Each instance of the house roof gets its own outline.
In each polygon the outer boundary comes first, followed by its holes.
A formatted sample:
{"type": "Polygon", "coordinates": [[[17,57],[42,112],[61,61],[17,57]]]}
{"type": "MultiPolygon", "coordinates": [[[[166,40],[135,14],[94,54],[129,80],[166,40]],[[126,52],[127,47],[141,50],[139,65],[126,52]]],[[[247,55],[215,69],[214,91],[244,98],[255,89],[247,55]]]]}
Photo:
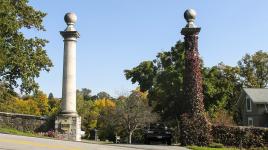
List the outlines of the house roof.
{"type": "Polygon", "coordinates": [[[249,96],[254,103],[268,103],[268,88],[244,88],[245,93],[249,96]]]}

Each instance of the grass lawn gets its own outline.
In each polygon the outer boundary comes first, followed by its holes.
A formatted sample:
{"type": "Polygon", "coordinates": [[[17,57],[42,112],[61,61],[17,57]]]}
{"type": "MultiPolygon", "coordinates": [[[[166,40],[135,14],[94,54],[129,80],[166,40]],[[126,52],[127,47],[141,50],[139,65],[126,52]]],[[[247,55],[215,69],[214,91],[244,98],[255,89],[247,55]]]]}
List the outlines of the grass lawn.
{"type": "Polygon", "coordinates": [[[27,136],[34,137],[45,137],[38,134],[29,132],[27,132],[19,131],[15,129],[11,128],[0,128],[0,133],[10,134],[17,135],[27,136]]]}
{"type": "Polygon", "coordinates": [[[205,147],[191,146],[186,147],[193,150],[240,150],[237,148],[226,148],[228,147],[220,148],[215,148],[205,147]]]}
{"type": "MultiPolygon", "coordinates": [[[[0,128],[0,133],[10,134],[15,135],[27,136],[32,137],[47,138],[51,138],[52,137],[44,136],[40,135],[40,134],[29,132],[25,132],[21,131],[11,128],[0,128]]],[[[111,144],[114,142],[103,141],[99,141],[87,140],[83,139],[82,142],[93,144],[111,144]]]]}

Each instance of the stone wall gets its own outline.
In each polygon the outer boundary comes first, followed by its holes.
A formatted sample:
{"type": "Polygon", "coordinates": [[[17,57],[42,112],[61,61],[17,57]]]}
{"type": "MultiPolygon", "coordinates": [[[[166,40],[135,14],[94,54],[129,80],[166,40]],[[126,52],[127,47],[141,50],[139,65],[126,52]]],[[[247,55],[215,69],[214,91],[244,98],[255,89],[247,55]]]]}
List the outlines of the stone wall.
{"type": "Polygon", "coordinates": [[[39,131],[43,131],[47,130],[48,117],[44,117],[31,115],[19,114],[14,113],[0,112],[0,127],[14,128],[21,131],[33,131],[37,132],[39,131]]]}

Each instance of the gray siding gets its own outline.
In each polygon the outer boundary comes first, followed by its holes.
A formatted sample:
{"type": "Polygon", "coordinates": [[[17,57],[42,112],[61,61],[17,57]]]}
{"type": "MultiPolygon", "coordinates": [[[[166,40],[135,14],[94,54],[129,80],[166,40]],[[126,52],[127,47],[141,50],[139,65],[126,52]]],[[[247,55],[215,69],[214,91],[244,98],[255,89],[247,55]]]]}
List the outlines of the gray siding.
{"type": "Polygon", "coordinates": [[[239,108],[241,112],[242,118],[242,125],[247,126],[248,126],[248,119],[250,116],[253,120],[253,126],[260,127],[268,127],[268,116],[266,112],[265,105],[263,104],[254,104],[251,99],[251,103],[252,111],[250,112],[247,111],[246,98],[246,94],[244,91],[241,95],[240,99],[241,101],[239,108]]]}

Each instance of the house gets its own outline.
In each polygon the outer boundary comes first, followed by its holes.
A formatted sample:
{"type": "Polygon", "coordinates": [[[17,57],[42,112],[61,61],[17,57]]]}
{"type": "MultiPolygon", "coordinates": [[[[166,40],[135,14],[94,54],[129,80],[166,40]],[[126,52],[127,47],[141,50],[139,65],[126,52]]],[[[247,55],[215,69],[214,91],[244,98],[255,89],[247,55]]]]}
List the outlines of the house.
{"type": "Polygon", "coordinates": [[[266,127],[268,127],[268,88],[243,88],[240,97],[238,101],[238,106],[240,113],[242,121],[242,125],[247,126],[266,127]]]}

